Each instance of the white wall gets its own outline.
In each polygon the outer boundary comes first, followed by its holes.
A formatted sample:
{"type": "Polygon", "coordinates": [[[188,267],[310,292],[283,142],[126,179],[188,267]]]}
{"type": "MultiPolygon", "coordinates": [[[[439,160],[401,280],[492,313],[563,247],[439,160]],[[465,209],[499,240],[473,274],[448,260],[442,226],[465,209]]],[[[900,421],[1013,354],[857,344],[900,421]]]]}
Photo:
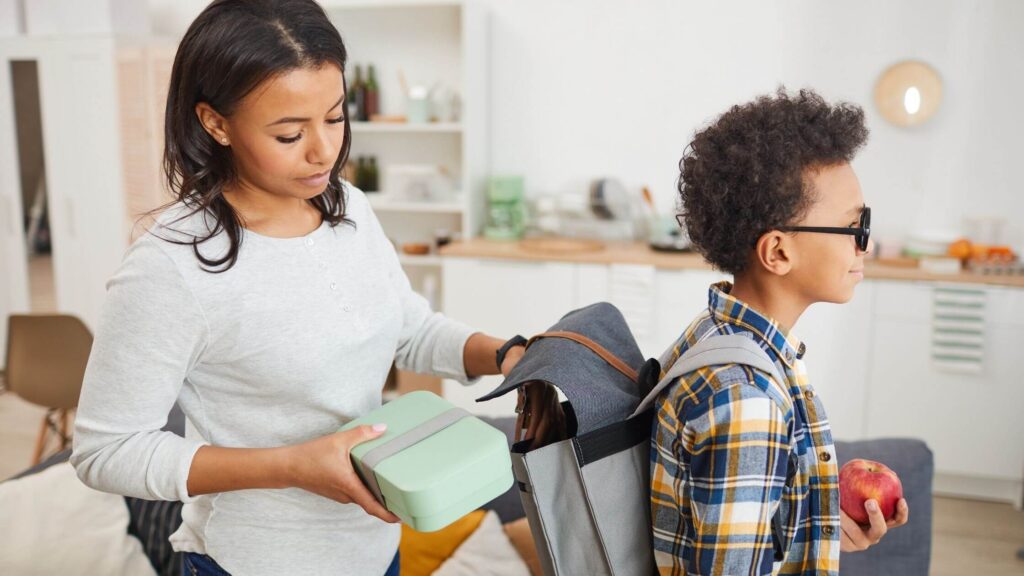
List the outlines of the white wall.
{"type": "Polygon", "coordinates": [[[772,90],[781,82],[790,88],[813,87],[829,99],[846,99],[865,106],[873,136],[856,164],[868,202],[873,206],[877,237],[897,237],[914,228],[959,227],[962,216],[1002,214],[1014,220],[1012,242],[1024,247],[1024,196],[1012,167],[1024,154],[1024,116],[1018,107],[1024,90],[1024,2],[992,1],[919,0],[844,2],[700,2],[605,0],[487,0],[492,12],[492,161],[495,172],[524,172],[533,191],[557,191],[568,182],[601,174],[616,175],[635,185],[649,184],[666,211],[673,207],[677,160],[694,131],[732,104],[772,90]],[[897,129],[882,121],[871,101],[875,79],[888,65],[906,58],[923,59],[937,69],[945,82],[945,102],[932,122],[916,130],[897,129]]]}
{"type": "MultiPolygon", "coordinates": [[[[992,0],[735,1],[715,2],[664,0],[470,0],[485,5],[491,14],[491,159],[494,172],[525,174],[530,193],[555,193],[599,175],[617,176],[631,186],[650,185],[662,210],[673,210],[678,159],[694,131],[733,104],[773,90],[781,83],[790,88],[813,87],[829,99],[846,99],[865,106],[873,137],[855,164],[874,216],[876,237],[900,239],[911,229],[959,228],[965,216],[1001,215],[1008,219],[1009,242],[1024,249],[1024,195],[1012,168],[1024,155],[1024,116],[1017,107],[1024,92],[1024,1],[992,0]],[[944,105],[931,123],[917,129],[897,129],[883,122],[871,102],[875,80],[888,65],[911,57],[929,62],[944,78],[944,105]]],[[[150,0],[154,30],[180,34],[205,1],[150,0]]]]}

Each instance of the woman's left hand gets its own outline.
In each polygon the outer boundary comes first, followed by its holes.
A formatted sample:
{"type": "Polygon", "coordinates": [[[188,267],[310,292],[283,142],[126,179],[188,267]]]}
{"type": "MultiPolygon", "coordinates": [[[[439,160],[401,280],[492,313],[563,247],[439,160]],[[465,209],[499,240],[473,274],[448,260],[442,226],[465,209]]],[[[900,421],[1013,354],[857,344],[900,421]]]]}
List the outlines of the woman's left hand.
{"type": "Polygon", "coordinates": [[[841,552],[849,552],[862,551],[878,543],[889,529],[901,526],[907,523],[909,516],[909,508],[905,499],[900,499],[897,505],[896,513],[892,520],[886,521],[874,499],[865,502],[865,507],[869,517],[870,526],[861,526],[841,510],[841,552]]]}

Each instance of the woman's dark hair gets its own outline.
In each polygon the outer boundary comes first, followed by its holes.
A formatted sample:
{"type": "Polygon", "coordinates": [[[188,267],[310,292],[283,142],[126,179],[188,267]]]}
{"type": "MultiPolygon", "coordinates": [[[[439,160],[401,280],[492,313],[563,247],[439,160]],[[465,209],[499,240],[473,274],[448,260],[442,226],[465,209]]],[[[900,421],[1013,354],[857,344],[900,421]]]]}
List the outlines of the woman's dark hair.
{"type": "MultiPolygon", "coordinates": [[[[229,147],[220,146],[204,129],[195,112],[197,103],[205,102],[223,116],[230,116],[243,98],[264,81],[292,70],[332,64],[344,71],[348,54],[339,33],[315,0],[216,0],[204,9],[187,30],[178,48],[172,70],[165,116],[165,145],[163,166],[168,186],[177,199],[163,209],[180,201],[190,209],[178,221],[202,211],[211,215],[215,223],[209,233],[186,240],[163,239],[171,242],[191,245],[197,257],[209,272],[223,272],[231,268],[237,260],[242,238],[240,217],[223,196],[225,185],[232,183],[237,176],[229,147]],[[206,257],[200,251],[200,245],[222,232],[227,233],[230,249],[221,256],[206,257]]],[[[349,155],[351,130],[347,116],[344,122],[344,144],[334,164],[325,191],[309,201],[332,227],[347,221],[345,211],[346,197],[338,175],[349,155]]]]}
{"type": "Polygon", "coordinates": [[[749,103],[732,107],[712,124],[697,133],[681,159],[678,186],[682,209],[681,219],[695,248],[715,268],[736,275],[746,270],[751,249],[765,232],[800,219],[815,199],[805,171],[851,161],[868,136],[862,108],[849,103],[829,104],[813,90],[803,90],[791,96],[781,86],[774,96],[762,96],[749,103]]]}

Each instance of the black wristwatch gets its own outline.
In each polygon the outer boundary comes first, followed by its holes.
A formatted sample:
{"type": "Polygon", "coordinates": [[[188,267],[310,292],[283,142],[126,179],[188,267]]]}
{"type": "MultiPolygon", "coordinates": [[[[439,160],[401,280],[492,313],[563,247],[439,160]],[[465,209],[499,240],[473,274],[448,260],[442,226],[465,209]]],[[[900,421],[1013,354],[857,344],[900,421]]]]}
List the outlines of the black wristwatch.
{"type": "Polygon", "coordinates": [[[524,346],[528,343],[527,339],[520,335],[516,335],[503,344],[496,352],[496,362],[499,373],[501,372],[501,368],[508,352],[512,348],[518,346],[524,346]]]}

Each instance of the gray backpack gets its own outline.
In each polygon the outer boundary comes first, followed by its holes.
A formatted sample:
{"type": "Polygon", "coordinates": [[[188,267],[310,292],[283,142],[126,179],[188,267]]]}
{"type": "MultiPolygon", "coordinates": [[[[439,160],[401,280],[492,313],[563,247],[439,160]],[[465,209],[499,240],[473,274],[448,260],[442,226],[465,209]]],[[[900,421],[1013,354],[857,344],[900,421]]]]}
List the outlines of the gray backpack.
{"type": "MultiPolygon", "coordinates": [[[[746,335],[712,335],[692,347],[678,359],[668,373],[650,389],[628,417],[594,430],[529,451],[529,442],[515,443],[512,453],[513,470],[544,573],[548,576],[610,575],[615,576],[647,576],[656,572],[653,556],[650,511],[650,444],[655,401],[660,393],[680,376],[706,366],[729,364],[747,365],[769,374],[779,382],[785,381],[765,351],[746,335]]],[[[616,359],[609,352],[590,340],[573,338],[610,363],[616,359]]],[[[630,371],[635,382],[637,373],[630,371]]]]}

